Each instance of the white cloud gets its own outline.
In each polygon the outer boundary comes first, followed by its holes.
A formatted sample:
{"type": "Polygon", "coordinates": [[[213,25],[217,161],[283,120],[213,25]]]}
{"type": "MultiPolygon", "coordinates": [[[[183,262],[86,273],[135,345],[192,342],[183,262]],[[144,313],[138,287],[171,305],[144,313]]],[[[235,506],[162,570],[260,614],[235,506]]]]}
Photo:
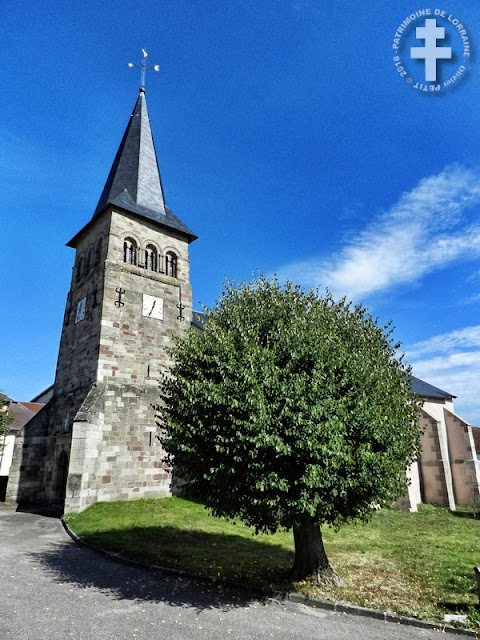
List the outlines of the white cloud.
{"type": "Polygon", "coordinates": [[[480,293],[475,293],[466,298],[461,301],[461,304],[466,305],[474,304],[480,301],[480,293]]]}
{"type": "Polygon", "coordinates": [[[464,328],[430,338],[412,345],[406,349],[407,360],[412,364],[414,375],[456,396],[455,406],[456,412],[467,421],[480,426],[480,405],[479,401],[480,385],[480,325],[464,328]]]}
{"type": "MultiPolygon", "coordinates": [[[[356,237],[350,237],[341,251],[335,256],[308,259],[284,266],[277,270],[278,277],[308,287],[328,287],[336,297],[345,296],[354,300],[363,299],[375,293],[386,291],[400,284],[415,284],[424,276],[457,261],[480,256],[480,225],[467,222],[466,209],[480,202],[480,170],[471,170],[456,165],[447,167],[437,175],[424,178],[410,191],[403,194],[389,210],[378,214],[375,220],[358,232],[356,237]]],[[[480,325],[461,328],[406,347],[406,359],[412,365],[414,375],[457,396],[455,410],[467,421],[480,425],[480,325]]],[[[469,302],[476,300],[474,295],[469,302]]]]}
{"type": "Polygon", "coordinates": [[[328,287],[335,296],[345,296],[356,299],[388,289],[396,285],[415,282],[423,276],[457,259],[470,255],[480,255],[480,225],[461,225],[462,215],[466,208],[480,202],[480,171],[467,169],[457,165],[447,167],[439,174],[422,179],[416,187],[403,195],[391,209],[378,215],[377,219],[348,241],[337,257],[331,256],[327,259],[314,258],[283,266],[275,272],[281,280],[289,280],[307,287],[328,287]]]}
{"type": "Polygon", "coordinates": [[[417,358],[422,355],[439,353],[443,355],[461,347],[471,347],[480,348],[480,325],[467,327],[437,336],[432,337],[424,341],[419,342],[413,345],[409,349],[409,353],[412,358],[417,358]]]}
{"type": "MultiPolygon", "coordinates": [[[[313,258],[286,265],[277,270],[278,278],[308,287],[328,287],[336,297],[346,296],[354,300],[364,299],[372,294],[386,291],[400,284],[415,284],[424,276],[456,261],[480,257],[480,224],[467,222],[466,209],[480,202],[480,170],[470,170],[457,165],[447,167],[437,175],[424,178],[410,191],[403,194],[389,210],[378,214],[375,220],[358,232],[356,237],[350,237],[340,252],[327,258],[313,258]]],[[[406,360],[412,365],[414,375],[456,396],[455,407],[458,414],[471,423],[480,425],[480,325],[458,329],[406,347],[406,360]]],[[[473,295],[468,302],[474,302],[477,295],[473,295]]],[[[478,277],[478,271],[471,276],[478,277]]]]}

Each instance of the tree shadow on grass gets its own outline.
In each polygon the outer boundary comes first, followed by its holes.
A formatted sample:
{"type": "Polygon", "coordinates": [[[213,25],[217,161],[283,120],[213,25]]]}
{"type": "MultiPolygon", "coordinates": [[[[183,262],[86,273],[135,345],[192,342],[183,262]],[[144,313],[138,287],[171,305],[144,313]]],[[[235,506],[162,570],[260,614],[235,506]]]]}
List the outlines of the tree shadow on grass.
{"type": "Polygon", "coordinates": [[[437,606],[446,612],[456,614],[466,612],[471,604],[468,602],[458,602],[442,601],[437,602],[437,606]]]}
{"type": "MultiPolygon", "coordinates": [[[[122,600],[161,602],[180,607],[192,607],[199,611],[207,609],[221,609],[226,611],[236,607],[244,607],[253,602],[263,602],[274,593],[269,584],[269,578],[275,580],[278,586],[278,578],[287,566],[291,566],[292,555],[280,547],[237,536],[199,532],[185,532],[172,527],[146,527],[123,531],[98,533],[84,540],[89,545],[93,545],[97,550],[72,542],[67,542],[42,551],[29,553],[31,560],[38,564],[58,582],[67,583],[83,588],[93,588],[122,600]],[[216,575],[214,579],[200,579],[193,577],[193,568],[187,573],[181,573],[181,557],[173,558],[171,549],[166,548],[162,563],[157,557],[155,565],[175,567],[176,571],[163,570],[158,567],[148,568],[134,562],[148,563],[144,550],[152,545],[152,538],[159,547],[168,547],[167,542],[185,557],[185,565],[189,564],[192,555],[200,555],[206,550],[210,551],[206,557],[212,557],[211,550],[219,551],[223,563],[230,548],[230,567],[225,568],[212,567],[212,572],[202,571],[202,575],[216,575]],[[130,542],[132,563],[114,554],[124,549],[130,542]],[[226,585],[224,581],[240,583],[246,581],[248,588],[226,585]],[[248,566],[244,566],[250,556],[253,568],[248,576],[248,566]],[[242,564],[243,572],[237,572],[235,581],[235,566],[242,564]],[[255,574],[260,575],[256,589],[255,574]],[[255,558],[262,558],[261,567],[255,558]]],[[[285,581],[285,591],[290,587],[285,581]]]]}
{"type": "Polygon", "coordinates": [[[451,514],[455,517],[465,519],[469,519],[476,520],[480,522],[480,508],[477,508],[475,512],[472,510],[467,510],[469,511],[463,510],[459,510],[451,511],[451,514]]]}

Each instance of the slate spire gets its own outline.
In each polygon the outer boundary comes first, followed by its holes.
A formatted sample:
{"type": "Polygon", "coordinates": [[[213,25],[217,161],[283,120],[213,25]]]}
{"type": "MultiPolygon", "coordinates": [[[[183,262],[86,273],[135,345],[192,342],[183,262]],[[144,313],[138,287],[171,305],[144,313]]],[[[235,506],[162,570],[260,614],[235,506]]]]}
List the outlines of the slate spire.
{"type": "MultiPolygon", "coordinates": [[[[114,160],[102,193],[92,218],[87,227],[109,206],[114,206],[181,232],[188,236],[189,243],[198,237],[166,206],[145,96],[145,89],[141,86],[139,95],[114,160]]],[[[67,245],[74,247],[79,237],[86,228],[85,226],[67,245]]]]}
{"type": "Polygon", "coordinates": [[[164,196],[147,107],[144,88],[140,92],[99,201],[95,211],[94,217],[104,210],[108,204],[115,204],[135,213],[163,221],[166,213],[164,196]]]}

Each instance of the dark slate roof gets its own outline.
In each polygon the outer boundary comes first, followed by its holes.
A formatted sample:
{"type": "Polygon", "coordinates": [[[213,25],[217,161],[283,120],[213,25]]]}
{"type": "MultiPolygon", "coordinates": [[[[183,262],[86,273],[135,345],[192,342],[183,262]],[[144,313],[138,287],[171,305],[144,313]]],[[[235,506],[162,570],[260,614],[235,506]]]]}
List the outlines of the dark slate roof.
{"type": "Polygon", "coordinates": [[[141,89],[103,190],[91,221],[67,244],[74,247],[79,237],[85,230],[110,204],[141,217],[148,219],[187,235],[190,242],[196,239],[196,235],[166,206],[145,96],[145,91],[141,89]]]}
{"type": "Polygon", "coordinates": [[[415,377],[416,376],[411,376],[412,384],[412,392],[416,394],[417,396],[433,398],[448,400],[455,398],[455,396],[415,377]]]}

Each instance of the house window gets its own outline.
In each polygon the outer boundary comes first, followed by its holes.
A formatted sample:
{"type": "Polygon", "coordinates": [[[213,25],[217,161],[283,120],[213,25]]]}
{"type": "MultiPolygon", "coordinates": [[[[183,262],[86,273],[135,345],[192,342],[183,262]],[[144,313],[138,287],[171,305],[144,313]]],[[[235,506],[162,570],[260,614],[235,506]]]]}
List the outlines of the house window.
{"type": "Polygon", "coordinates": [[[145,269],[156,272],[157,271],[158,257],[156,249],[152,245],[148,245],[145,251],[145,269]]]}
{"type": "Polygon", "coordinates": [[[137,265],[137,247],[135,241],[128,237],[124,242],[123,251],[123,261],[128,264],[133,265],[137,265]]]}
{"type": "Polygon", "coordinates": [[[165,267],[166,275],[177,279],[177,258],[176,254],[172,252],[167,252],[165,260],[165,267]]]}

